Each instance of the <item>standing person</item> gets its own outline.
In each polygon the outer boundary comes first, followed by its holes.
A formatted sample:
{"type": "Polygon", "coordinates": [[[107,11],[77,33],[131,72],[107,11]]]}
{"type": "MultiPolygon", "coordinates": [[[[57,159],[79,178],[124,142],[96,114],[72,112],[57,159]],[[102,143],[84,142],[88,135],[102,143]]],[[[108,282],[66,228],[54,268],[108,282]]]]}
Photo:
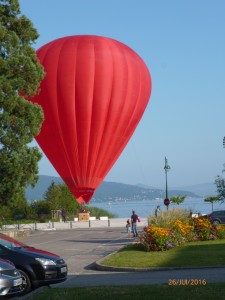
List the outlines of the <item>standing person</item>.
{"type": "Polygon", "coordinates": [[[66,221],[66,210],[64,209],[62,209],[62,217],[64,224],[66,221]]]}
{"type": "Polygon", "coordinates": [[[130,221],[128,218],[126,226],[128,235],[129,238],[131,234],[131,226],[130,221]]]}
{"type": "Polygon", "coordinates": [[[160,211],[160,206],[158,205],[155,210],[155,216],[157,217],[161,210],[160,211]]]}
{"type": "Polygon", "coordinates": [[[137,228],[138,216],[135,212],[134,210],[132,211],[131,220],[133,235],[133,237],[137,237],[138,235],[137,228]]]}

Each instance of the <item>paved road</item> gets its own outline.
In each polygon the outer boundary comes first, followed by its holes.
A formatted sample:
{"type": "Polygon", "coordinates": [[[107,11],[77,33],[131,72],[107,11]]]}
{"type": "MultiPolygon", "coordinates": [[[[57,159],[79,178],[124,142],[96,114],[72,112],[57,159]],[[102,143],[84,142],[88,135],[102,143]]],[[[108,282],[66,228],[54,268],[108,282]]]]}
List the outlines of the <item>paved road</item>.
{"type": "Polygon", "coordinates": [[[75,229],[67,230],[45,231],[38,231],[28,237],[22,239],[21,241],[32,246],[61,255],[67,261],[69,274],[93,273],[92,267],[94,262],[119,249],[134,239],[128,239],[125,229],[117,228],[92,228],[90,229],[75,229]]]}
{"type": "Polygon", "coordinates": [[[59,254],[66,260],[69,268],[68,281],[55,285],[51,287],[93,286],[108,285],[122,285],[168,283],[175,283],[170,280],[175,279],[179,285],[180,280],[190,280],[189,284],[194,282],[200,284],[204,278],[207,282],[225,282],[225,268],[208,268],[196,269],[152,271],[144,272],[120,272],[98,271],[93,268],[95,262],[113,252],[118,250],[125,245],[132,242],[134,240],[129,238],[128,239],[124,228],[92,228],[88,229],[78,229],[37,232],[28,237],[22,239],[23,242],[36,247],[59,254]]]}

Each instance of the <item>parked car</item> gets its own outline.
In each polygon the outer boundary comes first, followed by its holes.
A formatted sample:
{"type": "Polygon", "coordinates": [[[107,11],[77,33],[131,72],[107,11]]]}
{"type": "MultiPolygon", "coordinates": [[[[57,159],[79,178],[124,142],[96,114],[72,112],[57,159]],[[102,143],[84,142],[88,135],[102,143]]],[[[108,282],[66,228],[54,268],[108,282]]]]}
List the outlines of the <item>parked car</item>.
{"type": "Polygon", "coordinates": [[[5,235],[0,234],[0,258],[2,258],[13,262],[16,268],[18,269],[22,276],[22,286],[21,295],[25,294],[34,289],[40,286],[52,284],[61,282],[67,280],[67,265],[63,259],[59,256],[55,254],[31,247],[5,235]]]}
{"type": "Polygon", "coordinates": [[[212,224],[225,224],[225,210],[222,210],[218,211],[213,211],[212,213],[208,214],[208,217],[212,224]]]}
{"type": "Polygon", "coordinates": [[[18,293],[20,293],[22,289],[22,277],[18,270],[15,268],[14,264],[8,261],[1,259],[0,260],[0,296],[6,296],[18,293]]]}

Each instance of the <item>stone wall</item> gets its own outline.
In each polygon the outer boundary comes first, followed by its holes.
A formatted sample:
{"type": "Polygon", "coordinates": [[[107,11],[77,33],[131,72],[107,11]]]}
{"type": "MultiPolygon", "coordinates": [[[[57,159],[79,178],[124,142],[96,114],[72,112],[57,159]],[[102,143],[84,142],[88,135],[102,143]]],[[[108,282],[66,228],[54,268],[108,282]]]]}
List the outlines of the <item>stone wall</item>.
{"type": "Polygon", "coordinates": [[[31,235],[32,232],[31,229],[25,229],[23,230],[12,230],[0,231],[0,233],[8,236],[12,238],[18,239],[24,237],[31,235]]]}

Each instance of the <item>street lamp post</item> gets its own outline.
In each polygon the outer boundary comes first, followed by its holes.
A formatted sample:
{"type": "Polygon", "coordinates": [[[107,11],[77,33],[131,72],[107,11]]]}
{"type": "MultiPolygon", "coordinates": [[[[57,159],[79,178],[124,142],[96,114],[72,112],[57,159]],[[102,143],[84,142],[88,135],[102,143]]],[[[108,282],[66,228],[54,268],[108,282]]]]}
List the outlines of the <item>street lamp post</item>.
{"type": "Polygon", "coordinates": [[[169,165],[168,164],[167,158],[165,156],[165,165],[164,167],[166,179],[166,198],[164,199],[164,203],[167,207],[167,211],[168,209],[168,207],[170,203],[170,201],[168,197],[168,192],[167,177],[167,172],[171,169],[169,165]]]}

